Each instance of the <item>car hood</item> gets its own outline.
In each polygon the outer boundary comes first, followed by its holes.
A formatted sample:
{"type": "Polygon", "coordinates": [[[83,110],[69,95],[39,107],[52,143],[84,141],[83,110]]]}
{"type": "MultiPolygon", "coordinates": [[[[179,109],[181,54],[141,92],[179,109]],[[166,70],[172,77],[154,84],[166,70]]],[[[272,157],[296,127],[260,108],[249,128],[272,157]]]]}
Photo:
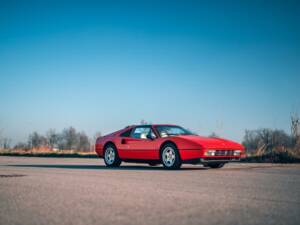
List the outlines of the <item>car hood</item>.
{"type": "Polygon", "coordinates": [[[241,144],[228,140],[220,138],[206,137],[194,135],[179,135],[181,136],[176,136],[180,139],[192,142],[196,144],[198,144],[205,148],[210,149],[238,149],[243,150],[244,148],[241,144]]]}

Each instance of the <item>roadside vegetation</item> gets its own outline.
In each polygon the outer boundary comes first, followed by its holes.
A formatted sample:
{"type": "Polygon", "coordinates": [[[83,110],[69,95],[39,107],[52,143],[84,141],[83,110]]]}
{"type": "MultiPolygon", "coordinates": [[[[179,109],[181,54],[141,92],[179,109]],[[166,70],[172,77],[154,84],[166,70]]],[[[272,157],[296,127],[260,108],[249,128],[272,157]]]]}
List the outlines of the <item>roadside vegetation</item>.
{"type": "MultiPolygon", "coordinates": [[[[29,135],[27,142],[21,142],[12,147],[10,144],[10,139],[1,137],[0,133],[0,155],[21,156],[61,157],[96,157],[94,149],[94,144],[97,137],[101,136],[101,132],[97,132],[92,138],[88,137],[84,132],[79,132],[73,127],[63,129],[60,133],[50,128],[44,135],[34,132],[29,135]]],[[[253,130],[246,130],[242,143],[245,147],[246,151],[246,157],[241,160],[245,162],[261,162],[284,163],[300,163],[300,120],[297,114],[291,116],[291,133],[289,134],[282,130],[265,128],[253,130]]],[[[210,137],[217,137],[217,133],[212,133],[210,137]]],[[[143,119],[140,124],[145,123],[143,119]]]]}
{"type": "Polygon", "coordinates": [[[9,139],[0,137],[0,155],[10,155],[41,156],[48,156],[67,157],[65,156],[74,157],[89,157],[95,155],[94,150],[94,144],[97,137],[101,136],[101,132],[97,132],[94,137],[90,138],[83,132],[78,132],[74,127],[70,127],[62,130],[61,132],[57,132],[53,129],[48,130],[45,135],[34,132],[29,135],[27,142],[20,142],[11,148],[9,139]]]}
{"type": "Polygon", "coordinates": [[[246,150],[247,156],[243,161],[254,162],[264,162],[283,163],[287,163],[300,162],[300,120],[297,114],[291,115],[291,125],[290,123],[291,133],[287,134],[285,131],[276,129],[275,130],[271,129],[245,130],[245,134],[244,139],[242,144],[245,146],[246,150]]]}

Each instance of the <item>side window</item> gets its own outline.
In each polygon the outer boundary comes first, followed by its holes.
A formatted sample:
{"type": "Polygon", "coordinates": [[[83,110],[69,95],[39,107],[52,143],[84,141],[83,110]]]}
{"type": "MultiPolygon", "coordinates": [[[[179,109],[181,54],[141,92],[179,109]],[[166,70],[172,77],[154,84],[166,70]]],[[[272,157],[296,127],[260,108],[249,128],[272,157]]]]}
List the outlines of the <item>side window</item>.
{"type": "Polygon", "coordinates": [[[130,136],[132,129],[130,129],[120,134],[121,137],[130,137],[130,136]]]}
{"type": "Polygon", "coordinates": [[[131,137],[135,138],[146,139],[149,134],[154,138],[156,137],[151,128],[149,127],[137,127],[137,129],[136,127],[131,135],[131,137]]]}

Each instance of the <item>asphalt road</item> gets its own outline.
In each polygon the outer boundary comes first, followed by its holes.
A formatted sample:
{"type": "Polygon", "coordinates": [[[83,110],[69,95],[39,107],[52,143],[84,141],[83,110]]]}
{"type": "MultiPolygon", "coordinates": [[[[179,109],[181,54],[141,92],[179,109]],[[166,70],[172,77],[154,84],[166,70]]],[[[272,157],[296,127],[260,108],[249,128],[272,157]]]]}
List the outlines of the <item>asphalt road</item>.
{"type": "Polygon", "coordinates": [[[0,225],[18,224],[22,225],[63,224],[123,224],[162,224],[166,225],[187,224],[228,224],[232,225],[243,224],[285,224],[300,224],[300,165],[244,164],[227,164],[223,169],[206,169],[200,166],[185,165],[181,171],[167,171],[159,167],[150,167],[144,164],[123,164],[119,169],[109,169],[105,167],[101,159],[40,158],[18,157],[0,157],[0,225]]]}

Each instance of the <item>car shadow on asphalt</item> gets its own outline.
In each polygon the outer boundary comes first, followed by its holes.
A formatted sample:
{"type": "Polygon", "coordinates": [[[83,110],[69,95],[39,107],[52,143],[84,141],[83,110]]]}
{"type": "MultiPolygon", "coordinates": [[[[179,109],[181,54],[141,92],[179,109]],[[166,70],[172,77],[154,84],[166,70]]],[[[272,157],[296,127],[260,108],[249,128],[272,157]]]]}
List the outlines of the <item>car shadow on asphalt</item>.
{"type": "MultiPolygon", "coordinates": [[[[33,168],[47,168],[66,169],[81,169],[86,170],[84,169],[91,170],[163,170],[168,171],[165,169],[161,166],[155,166],[153,167],[140,165],[142,166],[130,165],[122,166],[113,168],[107,167],[103,165],[86,165],[58,164],[18,164],[16,165],[5,165],[7,166],[14,167],[33,168]]],[[[196,167],[183,167],[179,170],[206,170],[209,168],[194,166],[196,167]]]]}

